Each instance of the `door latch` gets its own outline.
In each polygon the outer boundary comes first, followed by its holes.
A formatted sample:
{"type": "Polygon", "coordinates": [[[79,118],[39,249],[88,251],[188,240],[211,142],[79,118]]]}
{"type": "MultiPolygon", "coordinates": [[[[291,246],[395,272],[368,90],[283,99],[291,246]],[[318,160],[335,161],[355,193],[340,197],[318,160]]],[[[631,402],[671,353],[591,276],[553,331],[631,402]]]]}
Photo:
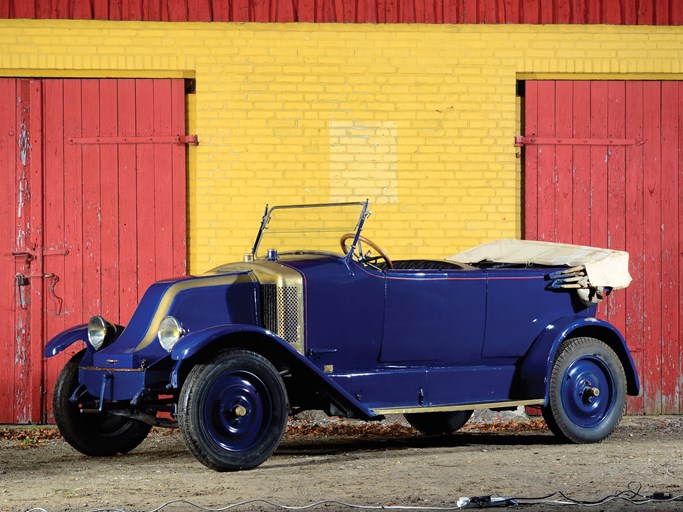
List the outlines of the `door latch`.
{"type": "Polygon", "coordinates": [[[28,308],[28,306],[24,288],[30,284],[29,279],[24,275],[18,272],[15,277],[16,288],[17,294],[17,304],[19,308],[24,310],[28,308]]]}
{"type": "Polygon", "coordinates": [[[62,310],[63,299],[56,294],[55,289],[56,286],[59,281],[59,276],[53,273],[31,275],[27,276],[18,272],[15,277],[15,280],[17,292],[17,304],[23,310],[28,309],[28,301],[26,295],[25,288],[30,285],[30,278],[38,278],[50,280],[49,291],[52,298],[56,305],[54,313],[56,315],[60,315],[62,310]]]}

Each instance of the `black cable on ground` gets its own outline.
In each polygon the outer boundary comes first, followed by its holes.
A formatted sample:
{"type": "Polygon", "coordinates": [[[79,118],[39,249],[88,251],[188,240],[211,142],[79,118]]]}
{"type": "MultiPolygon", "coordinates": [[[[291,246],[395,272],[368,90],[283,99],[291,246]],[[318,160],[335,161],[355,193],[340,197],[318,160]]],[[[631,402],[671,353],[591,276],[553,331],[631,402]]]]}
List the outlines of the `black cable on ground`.
{"type": "MultiPolygon", "coordinates": [[[[273,508],[288,511],[304,511],[332,505],[358,510],[433,511],[440,512],[453,511],[465,508],[484,508],[506,506],[557,505],[588,507],[600,506],[615,501],[620,501],[638,505],[653,503],[683,502],[683,494],[675,495],[671,493],[658,491],[643,493],[641,484],[637,482],[630,482],[626,490],[616,492],[597,500],[581,500],[573,498],[561,491],[557,491],[541,497],[514,497],[491,495],[458,498],[456,505],[437,506],[395,505],[375,505],[350,503],[338,500],[322,500],[305,505],[297,506],[280,504],[267,499],[251,499],[220,507],[207,507],[184,499],[170,500],[148,512],[162,512],[165,508],[175,505],[184,505],[205,512],[223,512],[251,505],[266,505],[273,508]]],[[[128,512],[121,508],[96,508],[89,512],[128,512]]],[[[49,512],[46,508],[34,507],[25,512],[49,512]]]]}

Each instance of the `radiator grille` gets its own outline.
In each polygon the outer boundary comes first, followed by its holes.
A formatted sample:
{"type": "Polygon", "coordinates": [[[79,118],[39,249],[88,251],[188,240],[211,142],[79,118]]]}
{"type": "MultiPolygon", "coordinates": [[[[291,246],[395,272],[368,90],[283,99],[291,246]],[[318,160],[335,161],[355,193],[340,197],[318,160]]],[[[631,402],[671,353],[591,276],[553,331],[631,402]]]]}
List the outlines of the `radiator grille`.
{"type": "Polygon", "coordinates": [[[298,342],[300,337],[300,328],[298,320],[299,304],[298,289],[294,286],[279,286],[275,284],[265,284],[261,286],[261,309],[263,317],[263,326],[267,329],[281,337],[290,344],[294,344],[298,342]]]}

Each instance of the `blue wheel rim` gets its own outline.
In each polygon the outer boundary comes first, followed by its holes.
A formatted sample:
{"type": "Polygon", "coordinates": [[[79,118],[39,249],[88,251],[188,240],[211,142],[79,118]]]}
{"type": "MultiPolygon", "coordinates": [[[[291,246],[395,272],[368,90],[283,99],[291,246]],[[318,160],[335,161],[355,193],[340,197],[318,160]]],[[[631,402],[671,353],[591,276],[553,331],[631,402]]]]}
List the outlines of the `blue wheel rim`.
{"type": "Polygon", "coordinates": [[[561,389],[561,397],[564,410],[570,420],[576,425],[586,429],[593,428],[600,424],[611,411],[614,401],[615,392],[614,379],[609,369],[601,359],[595,356],[587,356],[574,360],[564,373],[561,389]]]}
{"type": "Polygon", "coordinates": [[[272,414],[272,398],[266,386],[261,379],[252,373],[245,371],[232,371],[224,374],[214,381],[208,390],[203,414],[207,432],[214,442],[226,450],[236,452],[246,451],[258,445],[267,433],[272,414]]]}

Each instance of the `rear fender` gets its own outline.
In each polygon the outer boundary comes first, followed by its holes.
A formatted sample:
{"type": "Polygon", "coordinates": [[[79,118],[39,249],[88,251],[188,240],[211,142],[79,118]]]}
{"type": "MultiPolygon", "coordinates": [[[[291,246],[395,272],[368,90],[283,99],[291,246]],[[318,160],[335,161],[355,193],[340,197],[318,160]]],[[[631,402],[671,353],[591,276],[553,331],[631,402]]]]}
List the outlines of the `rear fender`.
{"type": "Polygon", "coordinates": [[[187,373],[203,356],[228,347],[238,347],[259,353],[274,363],[286,365],[293,374],[304,375],[311,386],[311,393],[316,391],[323,394],[349,417],[367,420],[378,420],[384,417],[375,414],[359,402],[284,340],[267,330],[257,326],[240,324],[231,324],[210,327],[184,336],[172,349],[171,358],[176,361],[171,373],[170,385],[177,390],[182,385],[181,376],[187,373]]]}
{"type": "Polygon", "coordinates": [[[584,336],[598,339],[609,345],[619,358],[624,369],[627,381],[627,394],[637,396],[640,391],[639,379],[632,359],[625,340],[613,325],[600,319],[589,317],[562,317],[547,326],[535,341],[520,367],[520,383],[525,397],[544,397],[547,404],[548,398],[548,387],[553,365],[562,342],[567,339],[584,336]]]}

